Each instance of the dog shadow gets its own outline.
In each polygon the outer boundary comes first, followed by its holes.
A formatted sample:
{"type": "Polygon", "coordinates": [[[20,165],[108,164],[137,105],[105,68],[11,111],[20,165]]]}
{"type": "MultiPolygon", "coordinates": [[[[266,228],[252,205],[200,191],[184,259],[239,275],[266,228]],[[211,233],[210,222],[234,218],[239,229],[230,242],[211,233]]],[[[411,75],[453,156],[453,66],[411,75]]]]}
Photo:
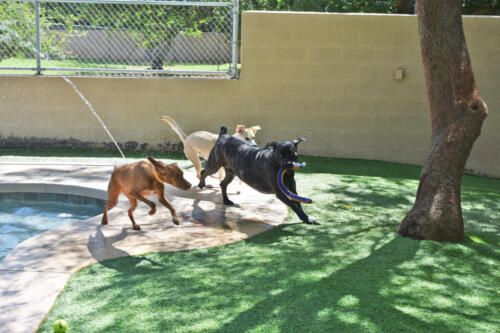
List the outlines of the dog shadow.
{"type": "MultiPolygon", "coordinates": [[[[207,201],[219,203],[222,203],[222,197],[221,192],[219,187],[206,187],[200,190],[196,185],[187,190],[183,190],[176,188],[172,186],[168,186],[165,190],[165,196],[169,198],[179,198],[195,200],[202,201],[207,201]]],[[[229,191],[227,195],[236,195],[240,194],[240,191],[229,191]]],[[[236,203],[234,206],[239,207],[236,203]]]]}
{"type": "Polygon", "coordinates": [[[132,255],[126,251],[116,248],[113,244],[120,241],[124,239],[128,236],[128,232],[127,228],[122,228],[121,233],[110,237],[105,236],[102,230],[102,225],[99,225],[94,236],[89,236],[88,244],[87,246],[89,251],[93,257],[98,262],[114,258],[128,256],[132,255]]]}
{"type": "Polygon", "coordinates": [[[229,209],[242,207],[238,204],[227,206],[221,203],[216,203],[214,209],[207,209],[200,206],[200,199],[195,199],[192,204],[191,216],[187,217],[195,223],[207,227],[218,228],[230,231],[234,231],[243,233],[250,237],[267,230],[271,229],[275,226],[256,219],[247,218],[237,213],[229,212],[229,209]]]}
{"type": "Polygon", "coordinates": [[[215,208],[211,210],[203,209],[205,208],[200,207],[200,201],[211,201],[209,197],[205,200],[200,198],[196,198],[192,204],[191,216],[190,217],[195,223],[200,224],[206,227],[214,227],[229,230],[231,229],[229,225],[226,222],[227,206],[220,203],[215,203],[215,208]]]}
{"type": "Polygon", "coordinates": [[[88,249],[94,259],[104,266],[113,270],[129,272],[130,266],[136,266],[140,265],[141,269],[137,271],[143,274],[145,274],[156,269],[164,266],[146,257],[141,256],[137,257],[132,256],[129,252],[120,249],[114,246],[113,244],[126,238],[129,234],[127,228],[122,228],[120,233],[110,237],[105,236],[102,230],[102,226],[99,225],[94,236],[89,236],[88,249]],[[116,259],[121,257],[130,257],[124,265],[111,259],[116,259]]]}

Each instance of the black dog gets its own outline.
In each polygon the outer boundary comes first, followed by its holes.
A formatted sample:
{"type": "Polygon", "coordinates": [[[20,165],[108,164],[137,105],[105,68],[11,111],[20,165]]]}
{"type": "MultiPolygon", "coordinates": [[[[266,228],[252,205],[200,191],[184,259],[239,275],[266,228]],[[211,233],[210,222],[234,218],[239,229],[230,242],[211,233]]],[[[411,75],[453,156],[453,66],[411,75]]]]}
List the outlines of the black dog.
{"type": "MultiPolygon", "coordinates": [[[[278,199],[293,209],[302,221],[309,224],[319,224],[319,222],[310,219],[303,210],[300,204],[289,199],[280,189],[277,180],[277,176],[281,167],[291,167],[293,162],[298,161],[297,144],[305,140],[304,138],[298,138],[292,141],[278,142],[273,142],[269,143],[263,148],[254,147],[242,141],[227,134],[227,128],[222,126],[217,140],[215,145],[211,151],[205,169],[202,170],[199,186],[202,189],[205,185],[205,178],[214,173],[224,166],[226,176],[220,184],[222,192],[223,200],[224,204],[229,205],[234,204],[229,199],[227,195],[227,185],[237,176],[244,182],[259,192],[269,194],[274,193],[278,199]]],[[[284,176],[284,184],[292,193],[297,194],[293,170],[289,170],[284,176]]]]}

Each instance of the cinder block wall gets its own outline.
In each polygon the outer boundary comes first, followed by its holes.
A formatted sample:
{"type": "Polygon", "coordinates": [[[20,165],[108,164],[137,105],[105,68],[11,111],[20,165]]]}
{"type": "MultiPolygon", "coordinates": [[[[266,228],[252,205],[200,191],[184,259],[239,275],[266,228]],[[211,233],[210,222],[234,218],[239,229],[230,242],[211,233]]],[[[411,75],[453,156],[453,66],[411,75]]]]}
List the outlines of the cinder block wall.
{"type": "MultiPolygon", "coordinates": [[[[166,143],[178,143],[179,139],[165,123],[158,121],[158,116],[164,114],[172,115],[187,133],[201,129],[217,132],[221,124],[233,127],[240,122],[250,126],[258,124],[264,129],[257,136],[259,143],[305,136],[309,140],[301,146],[301,154],[382,160],[422,165],[430,142],[430,120],[415,16],[268,12],[244,12],[242,19],[241,61],[242,67],[240,80],[180,79],[134,79],[78,78],[72,79],[99,113],[119,142],[133,141],[155,149],[166,143]],[[397,68],[404,68],[404,80],[395,80],[394,73],[397,68]]],[[[56,142],[69,138],[96,143],[109,140],[103,130],[68,84],[60,78],[0,77],[1,144],[8,145],[31,138],[51,138],[56,142]]],[[[467,169],[493,176],[500,176],[500,36],[500,17],[464,17],[464,25],[473,67],[480,92],[489,105],[489,115],[468,162],[467,169]]]]}

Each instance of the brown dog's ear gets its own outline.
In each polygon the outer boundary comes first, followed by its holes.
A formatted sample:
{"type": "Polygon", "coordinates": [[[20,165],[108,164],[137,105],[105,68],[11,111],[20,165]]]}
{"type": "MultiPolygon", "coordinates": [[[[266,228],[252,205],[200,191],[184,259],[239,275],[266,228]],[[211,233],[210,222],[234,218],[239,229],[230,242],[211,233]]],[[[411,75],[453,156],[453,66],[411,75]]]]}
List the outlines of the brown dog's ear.
{"type": "Polygon", "coordinates": [[[157,161],[153,158],[150,156],[147,157],[147,158],[153,165],[157,165],[158,163],[158,161],[157,161]]]}
{"type": "Polygon", "coordinates": [[[303,141],[306,141],[306,139],[302,137],[300,137],[296,139],[291,142],[296,146],[299,145],[297,144],[303,141]]]}
{"type": "Polygon", "coordinates": [[[236,133],[242,133],[245,129],[245,125],[237,125],[236,128],[236,133]]]}

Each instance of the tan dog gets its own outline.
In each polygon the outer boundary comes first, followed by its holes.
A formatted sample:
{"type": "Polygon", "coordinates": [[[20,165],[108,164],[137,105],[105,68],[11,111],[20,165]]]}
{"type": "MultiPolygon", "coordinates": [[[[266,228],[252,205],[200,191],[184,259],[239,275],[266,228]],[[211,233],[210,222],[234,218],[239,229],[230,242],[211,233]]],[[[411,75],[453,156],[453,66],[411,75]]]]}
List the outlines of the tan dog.
{"type": "MultiPolygon", "coordinates": [[[[160,119],[168,123],[171,127],[179,136],[184,146],[184,152],[186,156],[194,165],[198,178],[200,178],[202,168],[199,156],[207,160],[211,150],[217,141],[218,135],[207,131],[199,131],[191,133],[189,136],[184,133],[180,126],[176,123],[174,119],[168,116],[161,116],[160,119]]],[[[254,126],[250,128],[246,128],[245,125],[237,125],[236,130],[233,136],[253,146],[257,146],[255,139],[256,132],[261,129],[260,126],[254,126]]],[[[222,167],[219,171],[219,180],[222,181],[224,177],[222,167]]]]}
{"type": "Polygon", "coordinates": [[[191,185],[183,176],[183,172],[175,163],[169,165],[148,156],[148,161],[141,161],[121,166],[115,169],[112,174],[108,187],[108,199],[104,206],[103,218],[101,224],[108,225],[108,218],[107,211],[115,206],[118,198],[122,191],[129,200],[131,205],[128,211],[128,215],[133,225],[133,230],[140,230],[140,226],[136,224],[132,213],[136,208],[139,200],[150,206],[149,214],[152,215],[156,212],[156,207],[155,203],[145,198],[152,194],[156,194],[160,203],[170,210],[174,222],[177,226],[179,223],[175,210],[164,197],[164,183],[170,184],[180,189],[185,190],[189,189],[191,185]]]}

